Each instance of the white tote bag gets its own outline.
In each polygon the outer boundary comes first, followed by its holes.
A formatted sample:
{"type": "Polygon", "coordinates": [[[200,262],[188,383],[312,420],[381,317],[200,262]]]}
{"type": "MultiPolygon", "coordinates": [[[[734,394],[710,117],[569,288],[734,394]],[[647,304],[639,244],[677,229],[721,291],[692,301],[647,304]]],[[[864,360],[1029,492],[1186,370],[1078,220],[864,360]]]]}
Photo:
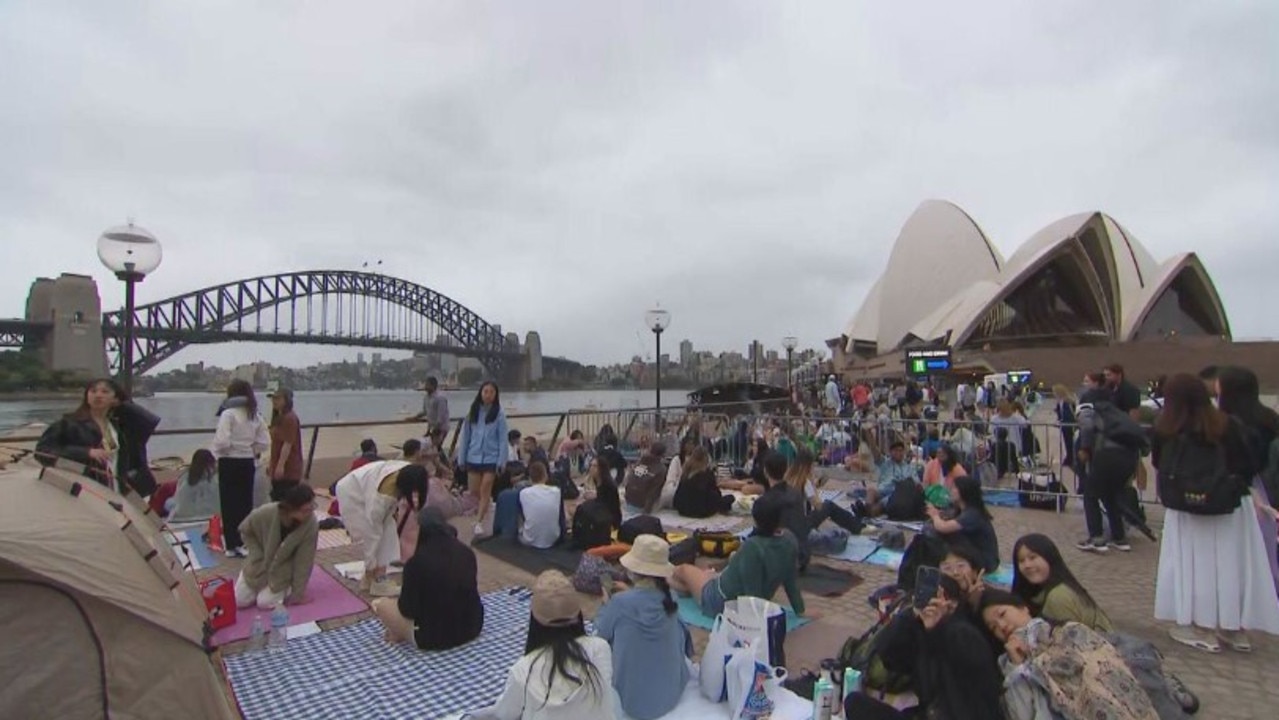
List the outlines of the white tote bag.
{"type": "Polygon", "coordinates": [[[723,614],[715,619],[699,668],[699,679],[702,695],[709,700],[716,703],[723,702],[726,698],[725,667],[733,651],[732,639],[728,636],[731,630],[724,622],[723,614]]]}
{"type": "Polygon", "coordinates": [[[785,610],[779,605],[768,600],[754,597],[740,597],[726,603],[723,615],[735,638],[742,644],[762,644],[767,651],[765,656],[771,666],[786,667],[783,647],[786,633],[786,619],[785,610]]]}
{"type": "Polygon", "coordinates": [[[725,666],[738,648],[748,647],[758,652],[767,666],[785,667],[781,646],[785,631],[785,612],[779,605],[759,598],[742,597],[726,602],[724,611],[717,617],[702,658],[699,679],[703,696],[714,702],[722,702],[728,697],[725,676],[725,666]]]}

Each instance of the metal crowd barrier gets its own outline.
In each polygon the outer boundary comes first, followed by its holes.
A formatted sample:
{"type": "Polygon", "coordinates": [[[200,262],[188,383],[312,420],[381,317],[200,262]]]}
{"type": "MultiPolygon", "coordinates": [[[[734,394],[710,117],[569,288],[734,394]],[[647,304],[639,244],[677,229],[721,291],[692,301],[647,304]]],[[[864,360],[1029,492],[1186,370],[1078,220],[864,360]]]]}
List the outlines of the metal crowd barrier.
{"type": "MultiPolygon", "coordinates": [[[[678,452],[677,439],[685,433],[692,422],[699,422],[714,432],[725,424],[726,416],[715,413],[715,406],[706,406],[691,414],[682,407],[618,409],[585,409],[546,413],[520,413],[507,415],[508,427],[536,437],[550,456],[554,457],[561,441],[578,430],[590,447],[607,424],[618,437],[619,450],[632,456],[658,438],[666,444],[666,455],[678,452]]],[[[323,435],[338,434],[351,440],[337,457],[354,457],[363,438],[374,438],[380,447],[398,447],[403,440],[421,437],[426,428],[420,420],[345,421],[302,423],[305,462],[304,479],[310,480],[323,435]]],[[[184,463],[193,451],[206,446],[216,430],[212,427],[184,428],[166,428],[162,425],[154,434],[150,444],[153,464],[171,465],[184,463]],[[178,438],[191,438],[191,443],[172,442],[178,438]]],[[[40,434],[15,434],[0,437],[0,449],[7,449],[16,456],[31,454],[40,434]]],[[[450,457],[455,455],[464,416],[452,418],[443,445],[450,457]]]]}
{"type": "MultiPolygon", "coordinates": [[[[590,447],[607,424],[617,434],[619,451],[632,458],[656,441],[662,441],[667,456],[678,453],[680,439],[693,429],[717,449],[717,459],[739,463],[747,457],[757,426],[782,428],[797,444],[807,442],[816,447],[820,465],[837,466],[859,446],[870,439],[886,454],[892,438],[901,437],[918,446],[934,432],[940,440],[952,439],[961,428],[971,434],[976,444],[989,444],[994,436],[992,424],[986,420],[912,419],[876,416],[860,420],[850,418],[768,414],[728,414],[724,411],[742,407],[738,404],[731,406],[704,405],[693,410],[683,407],[608,409],[585,409],[546,413],[517,413],[508,416],[508,426],[538,439],[550,457],[555,458],[560,442],[577,430],[590,447]]],[[[326,458],[355,457],[361,438],[377,438],[380,447],[395,447],[406,438],[421,437],[426,425],[421,421],[388,420],[303,423],[305,450],[305,479],[311,479],[323,435],[338,433],[346,444],[340,451],[327,451],[326,458]]],[[[1076,425],[1029,420],[1025,425],[1038,448],[1030,472],[1050,470],[1060,483],[1067,499],[1081,498],[1077,484],[1064,478],[1065,435],[1078,435],[1076,425]]],[[[187,453],[206,445],[215,428],[160,429],[153,437],[164,439],[192,437],[187,453]]],[[[32,451],[39,435],[19,435],[0,438],[0,446],[19,453],[32,451]]],[[[443,443],[450,458],[455,455],[464,418],[454,418],[443,443]]],[[[998,485],[998,491],[1040,495],[1044,492],[998,485]]],[[[154,451],[158,444],[152,439],[153,459],[166,453],[154,451]]],[[[185,463],[185,458],[169,460],[169,465],[185,463]]],[[[976,458],[975,448],[973,454],[963,453],[968,460],[976,458]]],[[[176,443],[160,443],[175,448],[176,443]]]]}

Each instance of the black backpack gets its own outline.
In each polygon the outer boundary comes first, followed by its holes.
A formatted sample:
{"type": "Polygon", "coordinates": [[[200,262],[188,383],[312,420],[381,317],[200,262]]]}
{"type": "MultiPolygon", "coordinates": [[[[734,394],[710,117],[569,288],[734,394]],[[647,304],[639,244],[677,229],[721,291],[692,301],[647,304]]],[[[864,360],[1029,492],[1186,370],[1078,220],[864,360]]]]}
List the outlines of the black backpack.
{"type": "Polygon", "coordinates": [[[1279,510],[1279,437],[1269,443],[1266,457],[1262,459],[1262,470],[1261,475],[1264,487],[1268,493],[1271,506],[1279,510]]]}
{"type": "Polygon", "coordinates": [[[1125,412],[1112,403],[1103,402],[1093,405],[1093,420],[1098,442],[1096,450],[1104,449],[1107,444],[1117,445],[1126,449],[1138,452],[1144,456],[1149,453],[1149,437],[1147,431],[1125,412]]]}
{"type": "Polygon", "coordinates": [[[569,501],[577,499],[581,494],[580,489],[571,477],[570,466],[567,458],[563,458],[557,462],[554,469],[551,474],[551,480],[552,484],[560,489],[563,500],[569,501]]]}
{"type": "Polygon", "coordinates": [[[612,515],[606,505],[597,499],[584,501],[574,513],[572,527],[572,544],[575,549],[583,550],[611,544],[612,540],[612,515]]]}
{"type": "Polygon", "coordinates": [[[1229,470],[1224,443],[1212,444],[1194,435],[1182,434],[1167,440],[1161,450],[1161,459],[1156,480],[1159,500],[1167,508],[1198,515],[1229,515],[1239,507],[1245,484],[1229,470]]]}
{"type": "Polygon", "coordinates": [[[665,533],[660,519],[651,515],[638,515],[622,523],[618,533],[618,541],[627,544],[634,544],[636,538],[645,534],[653,535],[665,539],[665,533]]]}
{"type": "Polygon", "coordinates": [[[895,481],[893,492],[884,505],[884,514],[888,519],[896,521],[904,521],[921,520],[927,517],[925,510],[926,500],[922,487],[912,479],[895,481]]]}
{"type": "Polygon", "coordinates": [[[859,637],[850,637],[841,647],[837,660],[838,667],[855,669],[861,673],[863,686],[868,689],[886,693],[895,694],[907,692],[913,688],[913,680],[909,675],[888,670],[879,656],[879,648],[876,641],[898,612],[910,602],[912,596],[908,593],[903,593],[887,610],[885,619],[878,621],[859,637]]]}

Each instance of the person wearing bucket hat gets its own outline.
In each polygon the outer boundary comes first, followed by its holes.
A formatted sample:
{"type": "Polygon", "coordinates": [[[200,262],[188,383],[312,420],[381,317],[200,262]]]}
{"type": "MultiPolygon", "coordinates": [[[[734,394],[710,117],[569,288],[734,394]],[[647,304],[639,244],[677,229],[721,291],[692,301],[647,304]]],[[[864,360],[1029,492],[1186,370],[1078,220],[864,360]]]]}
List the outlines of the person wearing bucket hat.
{"type": "Polygon", "coordinates": [[[502,694],[495,705],[471,714],[480,717],[491,717],[500,720],[613,720],[616,716],[612,680],[612,665],[610,647],[604,639],[586,636],[580,597],[567,577],[558,571],[550,570],[539,575],[532,588],[530,628],[524,656],[511,668],[502,694]]]}
{"type": "Polygon", "coordinates": [[[663,716],[677,706],[690,677],[690,668],[686,658],[691,658],[692,644],[688,630],[680,620],[668,582],[676,569],[669,561],[670,546],[663,538],[653,535],[640,535],[621,560],[633,588],[617,593],[602,606],[596,618],[597,634],[612,645],[613,682],[625,714],[637,720],[649,720],[663,716]]]}

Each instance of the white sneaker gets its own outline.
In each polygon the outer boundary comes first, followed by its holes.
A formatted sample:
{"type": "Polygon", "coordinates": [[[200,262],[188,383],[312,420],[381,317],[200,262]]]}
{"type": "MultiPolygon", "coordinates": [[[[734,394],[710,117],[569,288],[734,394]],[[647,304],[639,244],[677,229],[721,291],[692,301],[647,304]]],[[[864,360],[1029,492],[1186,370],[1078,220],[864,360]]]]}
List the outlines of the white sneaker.
{"type": "Polygon", "coordinates": [[[476,523],[473,528],[473,537],[477,538],[485,536],[486,532],[484,527],[482,523],[476,523]]]}
{"type": "Polygon", "coordinates": [[[401,590],[400,586],[388,580],[380,580],[372,583],[369,594],[375,597],[399,597],[401,590]]]}
{"type": "Polygon", "coordinates": [[[225,557],[233,559],[240,557],[236,549],[227,549],[225,552],[225,557]]]}

